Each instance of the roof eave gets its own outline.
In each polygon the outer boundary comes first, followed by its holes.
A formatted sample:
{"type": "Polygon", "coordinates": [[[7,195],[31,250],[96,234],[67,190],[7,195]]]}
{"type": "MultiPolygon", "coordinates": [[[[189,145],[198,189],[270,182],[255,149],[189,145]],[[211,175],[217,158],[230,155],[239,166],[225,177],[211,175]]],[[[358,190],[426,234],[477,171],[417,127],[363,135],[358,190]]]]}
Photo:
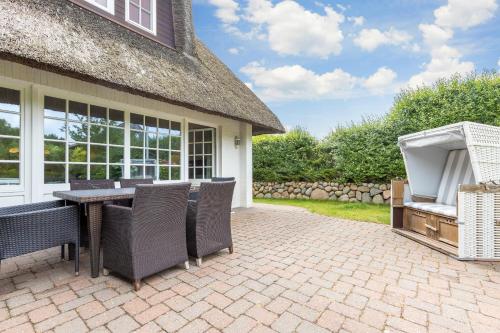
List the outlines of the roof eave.
{"type": "Polygon", "coordinates": [[[65,69],[49,64],[44,63],[31,59],[21,57],[12,53],[0,52],[0,59],[14,62],[31,67],[80,80],[83,81],[103,86],[120,91],[171,104],[187,108],[194,111],[210,114],[224,118],[235,120],[250,124],[252,125],[252,135],[285,133],[284,128],[276,128],[266,126],[243,119],[223,114],[217,111],[206,109],[193,104],[174,100],[159,95],[153,94],[140,90],[108,81],[96,78],[93,76],[83,74],[65,69]]]}

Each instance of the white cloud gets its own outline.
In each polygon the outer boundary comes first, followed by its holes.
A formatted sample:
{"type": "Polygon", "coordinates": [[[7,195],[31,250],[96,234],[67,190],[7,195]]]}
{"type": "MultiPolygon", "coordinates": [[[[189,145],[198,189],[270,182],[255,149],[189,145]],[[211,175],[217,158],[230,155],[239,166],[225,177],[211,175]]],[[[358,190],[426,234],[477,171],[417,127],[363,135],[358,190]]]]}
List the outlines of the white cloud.
{"type": "Polygon", "coordinates": [[[230,49],[229,47],[228,52],[233,55],[237,55],[240,54],[240,49],[235,47],[231,48],[230,49]]]}
{"type": "Polygon", "coordinates": [[[237,23],[240,19],[237,13],[239,9],[239,5],[236,1],[232,0],[209,0],[209,3],[217,8],[216,11],[215,16],[220,19],[223,24],[232,24],[237,23]]]}
{"type": "Polygon", "coordinates": [[[338,68],[326,73],[320,74],[314,72],[299,65],[284,66],[275,68],[267,68],[257,62],[252,62],[241,69],[241,72],[248,76],[252,82],[252,86],[258,95],[265,100],[269,101],[274,100],[303,100],[336,99],[349,98],[362,93],[367,93],[380,94],[386,91],[393,83],[396,77],[396,73],[389,69],[384,67],[379,69],[371,76],[366,79],[354,76],[338,68]]]}
{"type": "Polygon", "coordinates": [[[429,85],[442,78],[446,78],[458,73],[459,74],[465,74],[474,70],[474,63],[467,61],[461,61],[461,54],[457,49],[444,45],[443,46],[433,49],[431,53],[431,59],[429,63],[424,64],[424,69],[422,72],[411,77],[408,83],[410,87],[415,87],[425,85],[429,85]]]}
{"type": "Polygon", "coordinates": [[[408,43],[412,38],[412,36],[405,32],[396,29],[392,27],[386,31],[381,31],[377,29],[364,29],[354,38],[354,43],[365,51],[372,52],[380,46],[385,45],[408,45],[408,43]]]}
{"type": "Polygon", "coordinates": [[[397,76],[396,72],[386,67],[381,67],[373,74],[363,81],[363,86],[365,87],[371,92],[375,94],[383,94],[387,89],[389,87],[393,84],[397,76]]]}
{"type": "Polygon", "coordinates": [[[447,28],[443,28],[437,25],[433,24],[420,24],[419,29],[422,33],[422,37],[426,45],[430,47],[436,47],[441,46],[453,37],[453,30],[447,28]]]}
{"type": "Polygon", "coordinates": [[[353,23],[354,26],[362,26],[364,24],[365,20],[366,19],[362,16],[358,16],[356,17],[348,17],[347,19],[348,21],[353,23]]]}
{"type": "Polygon", "coordinates": [[[498,7],[496,0],[448,0],[448,4],[439,8],[434,11],[435,20],[436,24],[443,27],[468,29],[468,28],[476,26],[485,22],[493,17],[495,12],[498,7]]]}
{"type": "Polygon", "coordinates": [[[328,6],[324,7],[324,15],[309,11],[295,1],[287,0],[280,2],[275,5],[270,1],[266,0],[250,0],[245,10],[246,14],[244,18],[249,22],[263,29],[264,33],[267,38],[271,49],[282,55],[297,55],[316,56],[322,58],[327,58],[331,55],[338,55],[342,49],[343,34],[340,28],[340,23],[344,22],[344,16],[338,13],[332,8],[328,6]]]}
{"type": "Polygon", "coordinates": [[[422,72],[412,76],[407,84],[411,87],[425,85],[429,85],[440,79],[449,77],[455,74],[465,74],[474,70],[475,66],[473,62],[462,60],[462,55],[458,49],[447,44],[453,37],[454,33],[453,28],[459,28],[466,29],[483,23],[492,18],[498,6],[495,0],[448,0],[447,4],[438,8],[434,12],[435,20],[433,24],[420,24],[419,27],[425,44],[428,48],[431,57],[430,61],[424,64],[422,72]]]}

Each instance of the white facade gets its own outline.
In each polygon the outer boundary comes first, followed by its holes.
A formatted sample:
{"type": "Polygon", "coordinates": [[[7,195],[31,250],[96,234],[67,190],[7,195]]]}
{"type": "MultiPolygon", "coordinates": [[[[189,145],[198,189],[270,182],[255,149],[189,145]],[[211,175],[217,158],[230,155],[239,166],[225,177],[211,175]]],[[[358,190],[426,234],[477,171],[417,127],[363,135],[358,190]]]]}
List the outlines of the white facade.
{"type": "MultiPolygon", "coordinates": [[[[0,206],[6,206],[54,199],[51,194],[55,190],[69,190],[69,184],[44,184],[44,96],[48,96],[111,108],[124,111],[125,119],[125,134],[130,131],[130,113],[167,119],[181,124],[181,144],[180,181],[188,181],[188,133],[189,123],[215,128],[216,136],[213,176],[236,177],[236,186],[233,199],[233,207],[249,207],[252,203],[252,126],[246,123],[195,111],[182,107],[150,99],[109,88],[0,59],[0,87],[18,90],[21,92],[21,109],[20,180],[20,185],[0,185],[0,206]],[[235,138],[239,138],[240,144],[235,145],[235,138]]],[[[130,135],[126,134],[124,141],[124,178],[130,178],[130,135]]]]}

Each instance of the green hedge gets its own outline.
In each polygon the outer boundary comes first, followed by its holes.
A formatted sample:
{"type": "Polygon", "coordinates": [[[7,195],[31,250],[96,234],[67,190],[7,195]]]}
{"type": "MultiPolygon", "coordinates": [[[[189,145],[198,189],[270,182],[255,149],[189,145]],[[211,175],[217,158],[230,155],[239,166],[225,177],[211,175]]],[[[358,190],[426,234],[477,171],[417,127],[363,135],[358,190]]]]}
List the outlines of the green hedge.
{"type": "Polygon", "coordinates": [[[378,119],[368,119],[358,124],[340,127],[321,140],[317,140],[303,129],[296,129],[282,135],[265,135],[254,138],[254,181],[334,180],[354,182],[384,182],[396,177],[405,177],[405,170],[397,143],[398,136],[462,121],[470,121],[500,126],[500,77],[495,71],[478,75],[474,74],[464,77],[456,76],[449,79],[440,81],[431,87],[424,87],[402,91],[395,99],[394,105],[386,116],[378,119]]]}

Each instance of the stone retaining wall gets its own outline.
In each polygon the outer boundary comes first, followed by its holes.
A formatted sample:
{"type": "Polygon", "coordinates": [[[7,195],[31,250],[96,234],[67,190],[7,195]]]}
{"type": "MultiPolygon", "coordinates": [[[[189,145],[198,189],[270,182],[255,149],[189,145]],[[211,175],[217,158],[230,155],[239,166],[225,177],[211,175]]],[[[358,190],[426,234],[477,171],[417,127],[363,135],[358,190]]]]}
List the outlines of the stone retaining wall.
{"type": "Polygon", "coordinates": [[[390,184],[375,184],[371,183],[353,184],[349,183],[345,184],[341,184],[332,182],[287,182],[283,183],[261,182],[255,182],[253,185],[253,195],[257,198],[272,198],[295,199],[332,200],[347,202],[359,202],[383,204],[390,204],[391,191],[390,190],[390,184]]]}

